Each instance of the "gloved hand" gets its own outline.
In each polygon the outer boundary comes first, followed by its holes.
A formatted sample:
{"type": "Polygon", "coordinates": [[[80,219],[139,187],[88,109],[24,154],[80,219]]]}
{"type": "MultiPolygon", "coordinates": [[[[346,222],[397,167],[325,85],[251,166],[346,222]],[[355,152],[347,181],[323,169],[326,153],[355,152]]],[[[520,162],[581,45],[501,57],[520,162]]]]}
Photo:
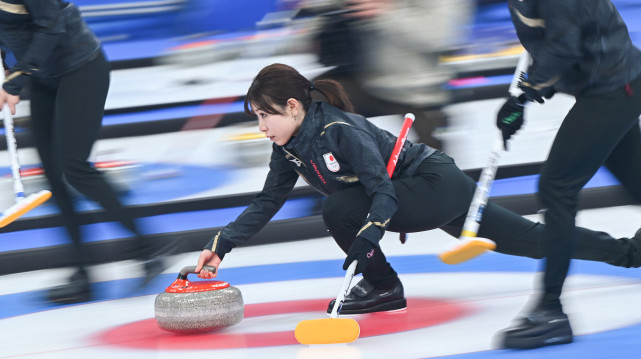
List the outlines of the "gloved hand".
{"type": "Polygon", "coordinates": [[[361,237],[357,237],[352,244],[348,252],[347,257],[343,265],[343,269],[346,270],[353,261],[356,260],[358,261],[356,268],[355,274],[364,273],[373,259],[374,251],[378,246],[365,239],[361,237]]]}
{"type": "Polygon", "coordinates": [[[525,98],[529,101],[535,101],[539,103],[544,103],[545,99],[549,99],[553,97],[556,92],[553,87],[545,87],[538,90],[534,88],[531,84],[524,80],[522,80],[517,86],[523,91],[525,98]]]}
{"type": "Polygon", "coordinates": [[[507,151],[507,140],[511,138],[511,136],[519,130],[523,124],[524,120],[524,105],[518,98],[511,96],[502,106],[497,114],[496,126],[501,130],[503,139],[504,147],[507,151]]]}

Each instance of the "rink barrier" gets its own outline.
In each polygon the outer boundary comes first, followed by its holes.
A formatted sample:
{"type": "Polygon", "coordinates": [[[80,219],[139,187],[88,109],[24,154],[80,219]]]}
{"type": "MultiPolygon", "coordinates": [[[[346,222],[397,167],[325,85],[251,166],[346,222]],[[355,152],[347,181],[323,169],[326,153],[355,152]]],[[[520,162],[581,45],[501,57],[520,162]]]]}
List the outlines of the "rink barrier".
{"type": "MultiPolygon", "coordinates": [[[[321,197],[310,188],[304,187],[295,191],[290,198],[307,198],[318,201],[318,207],[301,217],[271,221],[246,245],[254,245],[303,240],[329,236],[320,214],[321,197]]],[[[0,246],[0,275],[34,270],[68,266],[70,262],[67,257],[69,244],[48,245],[44,243],[40,247],[18,250],[2,251],[0,246]]],[[[176,203],[165,203],[131,207],[134,216],[143,218],[162,214],[191,215],[198,216],[200,211],[211,210],[215,207],[223,209],[230,206],[247,205],[255,193],[224,197],[201,199],[176,203]]],[[[199,251],[221,227],[202,226],[188,230],[153,234],[149,236],[161,246],[178,239],[180,244],[176,253],[199,251]]],[[[99,263],[130,259],[135,242],[134,238],[115,238],[87,243],[89,263],[99,263]]],[[[578,210],[635,204],[618,184],[584,189],[581,193],[578,210]]],[[[35,230],[44,228],[54,231],[62,231],[62,222],[59,214],[50,216],[21,219],[4,228],[0,232],[9,235],[28,236],[35,230]]],[[[535,193],[512,195],[492,196],[490,200],[522,215],[533,215],[539,210],[535,193]]],[[[99,226],[108,219],[103,211],[80,212],[79,218],[86,224],[99,226]]],[[[58,232],[53,237],[59,237],[58,232]]]]}

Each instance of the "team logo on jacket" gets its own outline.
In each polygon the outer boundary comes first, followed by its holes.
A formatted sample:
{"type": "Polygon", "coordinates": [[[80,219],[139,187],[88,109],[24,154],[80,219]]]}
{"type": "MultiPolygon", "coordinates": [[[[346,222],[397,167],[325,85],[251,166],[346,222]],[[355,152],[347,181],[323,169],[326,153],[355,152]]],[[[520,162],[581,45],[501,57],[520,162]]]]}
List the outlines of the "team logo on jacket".
{"type": "Polygon", "coordinates": [[[336,172],[340,170],[340,166],[336,159],[331,152],[323,155],[324,160],[328,169],[332,172],[336,172]]]}

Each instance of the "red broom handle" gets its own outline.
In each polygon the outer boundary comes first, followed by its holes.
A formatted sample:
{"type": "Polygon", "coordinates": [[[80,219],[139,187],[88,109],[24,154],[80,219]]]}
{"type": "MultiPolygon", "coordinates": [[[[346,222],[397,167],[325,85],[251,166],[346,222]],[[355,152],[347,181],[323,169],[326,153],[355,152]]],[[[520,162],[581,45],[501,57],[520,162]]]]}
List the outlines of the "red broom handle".
{"type": "Polygon", "coordinates": [[[410,113],[405,115],[403,124],[390,158],[387,165],[387,171],[390,177],[391,178],[394,171],[401,151],[408,136],[411,127],[415,119],[414,115],[410,113]]]}

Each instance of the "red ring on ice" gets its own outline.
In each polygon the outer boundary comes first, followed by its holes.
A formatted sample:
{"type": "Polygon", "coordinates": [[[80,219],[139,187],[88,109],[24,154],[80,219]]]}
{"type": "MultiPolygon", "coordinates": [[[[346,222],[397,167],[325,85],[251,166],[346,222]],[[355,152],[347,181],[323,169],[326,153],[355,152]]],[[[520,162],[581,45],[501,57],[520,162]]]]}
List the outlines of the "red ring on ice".
{"type": "MultiPolygon", "coordinates": [[[[297,323],[292,323],[292,330],[271,332],[226,334],[222,331],[203,334],[176,334],[159,329],[155,319],[152,318],[119,326],[101,333],[97,336],[97,340],[102,344],[131,348],[161,350],[189,350],[251,348],[298,344],[294,336],[294,329],[297,323]]],[[[401,311],[365,314],[352,317],[358,321],[361,329],[360,337],[369,337],[418,329],[448,322],[468,314],[473,310],[469,307],[462,304],[430,299],[408,298],[408,308],[401,311]]],[[[248,304],[244,307],[244,318],[303,312],[323,312],[327,307],[328,299],[309,300],[248,304]]]]}

